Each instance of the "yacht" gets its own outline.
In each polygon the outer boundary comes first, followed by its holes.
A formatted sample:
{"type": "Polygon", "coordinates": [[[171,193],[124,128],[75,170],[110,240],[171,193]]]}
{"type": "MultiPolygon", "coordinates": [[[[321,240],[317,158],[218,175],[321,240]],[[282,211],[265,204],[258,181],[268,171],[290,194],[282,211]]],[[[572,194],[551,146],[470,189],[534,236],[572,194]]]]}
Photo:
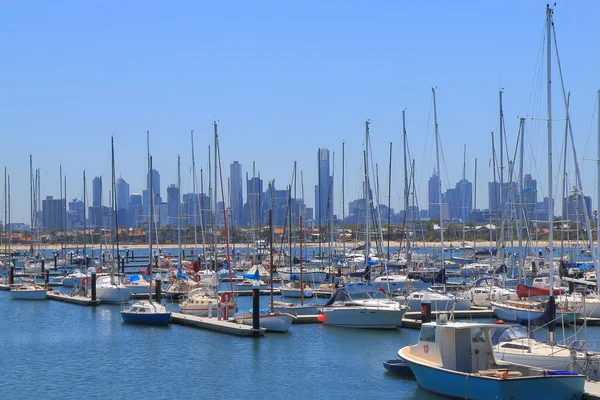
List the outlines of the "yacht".
{"type": "Polygon", "coordinates": [[[400,304],[396,301],[390,299],[377,288],[363,284],[347,284],[337,290],[329,300],[322,308],[322,313],[319,319],[325,325],[359,328],[386,329],[395,329],[400,323],[404,315],[407,311],[408,307],[400,304]]]}

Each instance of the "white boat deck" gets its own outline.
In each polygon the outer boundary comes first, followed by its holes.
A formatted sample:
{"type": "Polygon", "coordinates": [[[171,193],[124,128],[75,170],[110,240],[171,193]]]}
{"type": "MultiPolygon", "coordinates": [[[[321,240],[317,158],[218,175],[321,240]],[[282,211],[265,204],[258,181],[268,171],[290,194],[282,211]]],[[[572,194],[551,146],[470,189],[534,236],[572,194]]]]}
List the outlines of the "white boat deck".
{"type": "Polygon", "coordinates": [[[215,318],[201,317],[179,313],[172,313],[171,323],[189,326],[197,328],[204,329],[241,336],[246,336],[255,337],[264,335],[265,330],[261,328],[256,330],[249,326],[230,321],[222,320],[215,318]]]}
{"type": "Polygon", "coordinates": [[[583,399],[588,399],[586,400],[595,399],[600,399],[600,382],[592,381],[586,381],[584,388],[584,392],[583,399]]]}

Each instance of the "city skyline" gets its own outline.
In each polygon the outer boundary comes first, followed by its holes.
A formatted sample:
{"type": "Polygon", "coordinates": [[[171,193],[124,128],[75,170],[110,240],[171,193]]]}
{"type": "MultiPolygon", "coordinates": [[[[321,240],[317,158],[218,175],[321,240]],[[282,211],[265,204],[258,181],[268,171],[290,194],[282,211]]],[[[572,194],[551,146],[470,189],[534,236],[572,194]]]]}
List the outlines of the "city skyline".
{"type": "MultiPolygon", "coordinates": [[[[114,135],[116,174],[142,195],[146,185],[146,131],[150,129],[150,150],[163,182],[176,182],[177,155],[181,155],[182,175],[181,193],[192,193],[190,131],[194,129],[197,173],[208,181],[208,155],[213,163],[212,120],[219,123],[221,162],[224,171],[236,160],[252,178],[252,163],[266,182],[274,180],[281,190],[290,182],[294,161],[303,175],[305,206],[316,208],[312,192],[319,179],[313,152],[320,147],[330,151],[334,212],[340,215],[342,194],[347,200],[361,197],[364,119],[371,119],[373,163],[378,165],[382,204],[387,204],[388,143],[393,142],[391,208],[403,210],[402,112],[405,108],[410,160],[415,160],[414,181],[421,210],[428,201],[427,182],[434,165],[431,86],[437,87],[437,108],[442,157],[439,175],[444,193],[461,179],[465,143],[467,180],[474,182],[474,161],[479,163],[475,204],[487,204],[487,182],[493,182],[491,132],[499,130],[498,93],[503,89],[505,155],[513,153],[520,117],[526,117],[525,172],[537,177],[539,198],[547,197],[545,106],[544,69],[540,51],[546,2],[509,2],[502,5],[461,3],[436,5],[384,2],[377,8],[358,3],[227,5],[184,2],[178,7],[134,2],[134,5],[40,4],[34,13],[23,4],[8,4],[1,18],[6,62],[0,75],[3,137],[9,150],[3,160],[11,179],[11,221],[29,221],[28,155],[33,154],[34,167],[41,170],[41,193],[59,199],[59,165],[67,179],[67,199],[82,198],[81,173],[103,177],[104,197],[101,202],[107,205],[111,174],[110,137],[114,135]],[[341,143],[345,143],[345,194],[341,192],[341,143]],[[215,16],[199,25],[197,15],[215,16]]],[[[597,210],[595,169],[595,121],[596,91],[600,83],[594,68],[600,60],[594,49],[595,20],[600,4],[590,1],[557,5],[554,16],[566,90],[571,91],[570,112],[582,175],[582,189],[597,210]]],[[[559,76],[553,78],[554,103],[554,197],[559,186],[564,111],[559,76]]],[[[569,187],[575,184],[572,156],[569,149],[569,187]]],[[[224,173],[225,197],[228,184],[224,173]]],[[[167,186],[161,183],[162,197],[167,186]]]]}

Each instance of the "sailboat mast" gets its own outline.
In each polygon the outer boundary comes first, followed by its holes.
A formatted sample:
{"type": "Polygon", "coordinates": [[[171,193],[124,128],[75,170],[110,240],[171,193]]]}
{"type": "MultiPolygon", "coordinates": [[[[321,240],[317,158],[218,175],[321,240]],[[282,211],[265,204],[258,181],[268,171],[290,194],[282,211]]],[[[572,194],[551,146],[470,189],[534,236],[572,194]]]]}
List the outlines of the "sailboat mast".
{"type": "Polygon", "coordinates": [[[302,252],[303,240],[302,236],[303,232],[303,217],[301,214],[299,217],[299,227],[300,255],[300,281],[301,285],[300,296],[300,304],[303,305],[304,297],[304,293],[303,272],[303,261],[302,252]]]}
{"type": "Polygon", "coordinates": [[[193,190],[193,209],[194,231],[194,254],[197,254],[197,223],[198,205],[198,201],[196,191],[196,170],[195,161],[194,138],[194,130],[191,130],[191,144],[192,150],[191,148],[192,156],[192,176],[193,184],[192,182],[193,190]]]}
{"type": "Polygon", "coordinates": [[[522,225],[521,225],[524,208],[523,198],[524,188],[523,166],[524,152],[524,128],[525,118],[520,118],[519,137],[520,142],[519,177],[519,212],[517,216],[517,230],[519,249],[519,282],[522,282],[522,277],[524,265],[524,255],[522,251],[522,225]]]}
{"type": "MultiPolygon", "coordinates": [[[[553,287],[554,283],[553,270],[553,214],[554,210],[552,182],[552,116],[551,93],[551,36],[552,10],[547,4],[546,15],[547,13],[546,30],[547,46],[546,51],[547,73],[547,129],[548,151],[548,207],[549,213],[548,217],[549,221],[549,247],[548,264],[550,268],[549,281],[550,295],[553,296],[553,287]]],[[[554,332],[552,328],[551,333],[551,341],[553,341],[554,332]]]]}
{"type": "MultiPolygon", "coordinates": [[[[473,197],[473,201],[474,207],[473,205],[473,210],[476,210],[477,192],[477,158],[475,158],[475,163],[474,169],[475,167],[474,174],[474,186],[473,197]]],[[[477,238],[476,224],[474,224],[473,227],[473,246],[475,249],[476,245],[476,236],[477,238]]]]}
{"type": "MultiPolygon", "coordinates": [[[[270,313],[274,312],[273,303],[273,234],[272,215],[272,211],[270,208],[268,211],[269,235],[269,248],[270,246],[269,253],[270,261],[269,265],[270,285],[270,313]]],[[[301,292],[303,291],[302,284],[301,280],[301,292]]]]}
{"type": "Polygon", "coordinates": [[[217,138],[218,134],[217,129],[217,122],[215,121],[213,122],[214,136],[213,146],[214,156],[214,164],[213,171],[214,175],[213,208],[213,239],[214,263],[213,265],[215,273],[217,270],[217,189],[218,185],[217,180],[217,166],[218,168],[217,159],[217,138]]]}
{"type": "MultiPolygon", "coordinates": [[[[597,169],[596,173],[598,178],[597,186],[598,194],[598,204],[600,204],[600,94],[600,90],[598,90],[598,110],[597,108],[598,127],[597,152],[598,156],[597,165],[597,169]]],[[[597,287],[600,287],[600,229],[597,218],[597,254],[595,266],[596,278],[597,287]]],[[[600,205],[598,207],[600,211],[600,205]]]]}
{"type": "Polygon", "coordinates": [[[345,144],[346,143],[342,142],[342,168],[341,172],[342,184],[341,182],[342,190],[342,229],[343,235],[342,239],[343,251],[343,257],[345,257],[345,230],[344,226],[345,214],[345,188],[344,184],[345,178],[344,173],[345,175],[345,144]]]}
{"type": "Polygon", "coordinates": [[[435,92],[435,88],[432,88],[433,99],[434,117],[434,123],[436,143],[436,161],[438,173],[438,201],[440,220],[440,230],[441,252],[441,263],[442,275],[443,291],[446,292],[445,279],[445,271],[444,248],[444,238],[443,217],[442,196],[441,173],[440,165],[439,146],[439,135],[437,117],[436,101],[435,92]]]}
{"type": "Polygon", "coordinates": [[[178,154],[177,161],[177,178],[178,182],[177,187],[177,192],[178,196],[177,201],[177,214],[178,224],[177,222],[178,230],[178,262],[181,267],[183,259],[182,255],[181,236],[181,184],[180,161],[180,157],[178,154]]]}
{"type": "Polygon", "coordinates": [[[405,120],[405,109],[402,112],[403,137],[404,163],[404,209],[405,213],[404,222],[404,229],[406,245],[406,254],[407,268],[410,268],[411,257],[410,254],[410,233],[407,227],[407,223],[409,219],[410,215],[409,210],[409,197],[410,193],[409,186],[408,174],[407,159],[407,136],[405,120]]]}
{"type": "Polygon", "coordinates": [[[387,258],[389,262],[390,258],[390,247],[391,225],[391,186],[392,178],[391,180],[392,164],[392,142],[390,142],[389,157],[388,183],[388,208],[387,212],[388,216],[387,225],[388,232],[387,249],[387,258]]]}
{"type": "MultiPolygon", "coordinates": [[[[148,232],[149,254],[149,265],[148,269],[149,273],[150,283],[152,283],[152,269],[153,259],[152,236],[152,231],[151,227],[153,223],[154,208],[154,204],[153,197],[155,197],[151,195],[149,198],[149,227],[148,232]]],[[[152,167],[152,158],[148,151],[148,169],[151,175],[152,167]]],[[[153,187],[152,183],[152,179],[148,179],[148,192],[152,193],[153,187]]]]}
{"type": "Polygon", "coordinates": [[[369,255],[369,247],[370,241],[369,234],[370,216],[369,185],[368,163],[369,145],[369,127],[370,121],[366,119],[365,124],[365,153],[364,157],[365,167],[365,182],[364,186],[365,202],[366,226],[365,241],[365,271],[368,265],[369,255]]]}
{"type": "Polygon", "coordinates": [[[500,251],[501,263],[504,264],[505,257],[504,240],[504,220],[505,208],[504,203],[505,199],[504,190],[504,170],[503,161],[504,157],[503,150],[504,141],[503,128],[503,112],[502,101],[503,89],[500,89],[499,94],[499,131],[500,153],[500,191],[499,189],[500,197],[500,202],[497,204],[501,207],[500,214],[500,240],[503,242],[499,250],[500,251]]]}
{"type": "Polygon", "coordinates": [[[114,137],[111,137],[111,155],[112,177],[112,207],[113,205],[112,211],[114,215],[116,254],[117,265],[116,268],[111,268],[111,284],[114,284],[114,274],[118,268],[119,256],[119,240],[118,227],[117,204],[115,172],[114,149],[114,137]]]}
{"type": "Polygon", "coordinates": [[[87,230],[86,219],[87,200],[86,191],[86,178],[85,169],[83,172],[83,249],[84,265],[87,266],[86,243],[87,245],[86,238],[86,228],[87,230]]]}

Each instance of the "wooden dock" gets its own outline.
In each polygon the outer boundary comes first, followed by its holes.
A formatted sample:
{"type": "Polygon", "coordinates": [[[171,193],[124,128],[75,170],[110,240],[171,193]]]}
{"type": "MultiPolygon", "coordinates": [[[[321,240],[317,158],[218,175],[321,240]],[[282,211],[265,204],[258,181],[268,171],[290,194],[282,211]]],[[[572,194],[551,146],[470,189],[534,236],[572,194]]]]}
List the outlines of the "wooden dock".
{"type": "Polygon", "coordinates": [[[81,296],[71,296],[67,294],[63,294],[49,291],[47,293],[47,299],[52,300],[65,302],[78,305],[85,306],[95,306],[99,305],[101,301],[99,299],[95,300],[91,300],[90,298],[81,296]]]}
{"type": "Polygon", "coordinates": [[[256,330],[251,327],[251,326],[240,324],[230,321],[220,320],[216,318],[201,317],[183,314],[181,313],[172,313],[172,323],[201,329],[205,329],[229,334],[248,337],[256,337],[263,336],[265,331],[263,328],[256,330]]]}

